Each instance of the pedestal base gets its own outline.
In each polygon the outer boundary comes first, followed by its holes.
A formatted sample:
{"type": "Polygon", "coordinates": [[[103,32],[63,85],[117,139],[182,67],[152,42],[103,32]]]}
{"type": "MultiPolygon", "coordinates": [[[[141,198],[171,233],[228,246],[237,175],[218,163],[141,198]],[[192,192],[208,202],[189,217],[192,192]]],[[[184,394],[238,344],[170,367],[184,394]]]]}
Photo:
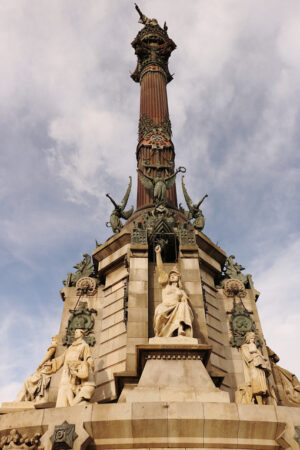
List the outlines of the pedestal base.
{"type": "MultiPolygon", "coordinates": [[[[198,345],[176,345],[172,337],[171,338],[173,345],[160,345],[138,346],[138,365],[141,369],[141,375],[137,387],[126,391],[126,402],[147,402],[190,401],[230,403],[229,393],[216,388],[203,363],[207,363],[210,350],[210,346],[198,345]]],[[[124,401],[124,394],[121,399],[124,401]]]]}

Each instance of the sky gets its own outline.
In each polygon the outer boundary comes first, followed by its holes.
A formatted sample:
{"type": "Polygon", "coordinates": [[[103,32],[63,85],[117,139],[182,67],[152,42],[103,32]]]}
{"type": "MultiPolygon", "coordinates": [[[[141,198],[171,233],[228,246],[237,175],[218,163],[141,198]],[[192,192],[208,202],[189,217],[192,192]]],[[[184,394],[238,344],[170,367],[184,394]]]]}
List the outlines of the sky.
{"type": "MultiPolygon", "coordinates": [[[[0,5],[0,56],[1,64],[0,103],[0,205],[0,268],[1,342],[0,401],[12,401],[26,377],[35,370],[50,343],[51,337],[58,332],[63,305],[59,293],[66,275],[86,252],[91,254],[95,247],[95,239],[103,243],[112,233],[104,224],[109,220],[111,205],[105,195],[108,191],[117,201],[122,198],[131,174],[134,182],[128,206],[136,204],[136,151],[139,108],[139,86],[129,78],[136,65],[136,57],[130,44],[141,27],[132,2],[121,0],[3,0],[0,5]]],[[[300,2],[296,0],[222,0],[139,0],[139,6],[147,16],[156,18],[161,25],[167,20],[169,36],[178,44],[170,59],[169,67],[175,78],[168,86],[169,107],[176,153],[176,165],[188,168],[185,179],[188,192],[196,203],[206,192],[208,196],[202,206],[206,221],[204,233],[246,268],[245,273],[251,273],[256,287],[262,293],[257,303],[266,342],[280,356],[280,365],[300,376],[299,345],[300,331],[299,284],[300,231],[299,191],[300,185],[300,2]]],[[[184,202],[179,182],[177,188],[179,201],[184,202]]]]}

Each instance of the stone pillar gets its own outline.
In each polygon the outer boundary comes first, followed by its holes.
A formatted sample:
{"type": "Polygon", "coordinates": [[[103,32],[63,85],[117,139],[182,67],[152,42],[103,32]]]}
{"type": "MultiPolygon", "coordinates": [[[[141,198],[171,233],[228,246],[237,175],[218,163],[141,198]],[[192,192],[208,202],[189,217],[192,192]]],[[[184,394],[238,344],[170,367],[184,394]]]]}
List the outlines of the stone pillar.
{"type": "Polygon", "coordinates": [[[138,245],[132,244],[130,248],[129,265],[128,301],[127,338],[126,367],[126,371],[136,371],[136,346],[144,344],[148,342],[148,245],[138,245]]]}

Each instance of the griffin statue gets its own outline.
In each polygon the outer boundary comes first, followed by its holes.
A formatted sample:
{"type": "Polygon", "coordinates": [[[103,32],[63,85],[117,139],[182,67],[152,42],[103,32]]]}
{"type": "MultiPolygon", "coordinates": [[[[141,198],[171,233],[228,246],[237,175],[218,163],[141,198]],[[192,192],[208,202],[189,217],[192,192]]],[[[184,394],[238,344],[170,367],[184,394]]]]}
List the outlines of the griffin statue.
{"type": "Polygon", "coordinates": [[[118,233],[122,229],[123,225],[120,219],[122,218],[126,220],[128,220],[131,216],[134,210],[134,209],[133,205],[128,211],[124,211],[125,207],[126,207],[131,190],[132,184],[132,178],[131,176],[129,177],[130,181],[128,187],[121,203],[121,205],[118,205],[113,199],[110,195],[109,193],[105,195],[110,199],[113,204],[115,208],[112,212],[110,218],[110,222],[107,222],[106,225],[107,227],[111,227],[114,233],[118,233]]]}

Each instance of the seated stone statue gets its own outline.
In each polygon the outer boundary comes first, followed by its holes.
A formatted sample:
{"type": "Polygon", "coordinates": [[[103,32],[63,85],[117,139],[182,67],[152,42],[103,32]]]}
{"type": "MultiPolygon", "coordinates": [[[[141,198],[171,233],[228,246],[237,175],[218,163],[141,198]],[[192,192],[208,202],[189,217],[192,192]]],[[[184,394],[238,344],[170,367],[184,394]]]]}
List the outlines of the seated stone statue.
{"type": "Polygon", "coordinates": [[[85,403],[90,400],[95,389],[94,372],[94,364],[89,345],[83,340],[84,330],[80,329],[75,329],[75,339],[62,355],[54,359],[50,362],[51,366],[50,371],[55,374],[62,366],[62,373],[59,385],[56,407],[74,406],[74,404],[85,403]]]}
{"type": "Polygon", "coordinates": [[[193,332],[192,324],[193,318],[193,314],[188,302],[188,296],[182,288],[180,272],[175,268],[168,274],[163,270],[163,265],[161,255],[161,248],[158,244],[155,249],[157,262],[157,266],[159,274],[159,282],[162,288],[162,303],[157,306],[154,316],[154,326],[155,336],[160,337],[165,337],[182,336],[193,337],[193,332]]]}
{"type": "Polygon", "coordinates": [[[271,364],[272,371],[276,385],[276,389],[278,398],[280,405],[293,406],[300,407],[300,382],[296,375],[281,367],[277,364],[280,359],[276,353],[268,347],[267,348],[269,357],[271,364]]]}
{"type": "Polygon", "coordinates": [[[17,396],[16,401],[30,401],[37,402],[45,400],[46,391],[49,386],[51,379],[49,367],[43,365],[52,359],[57,348],[58,334],[52,338],[50,347],[49,347],[45,356],[39,365],[36,371],[26,379],[22,388],[17,396]]]}
{"type": "Polygon", "coordinates": [[[245,381],[247,386],[251,387],[251,393],[252,403],[262,404],[265,403],[266,397],[270,395],[267,383],[267,377],[270,373],[270,369],[267,362],[268,361],[257,347],[255,341],[256,337],[254,332],[248,332],[245,337],[245,343],[241,347],[241,352],[244,364],[245,381]]]}

